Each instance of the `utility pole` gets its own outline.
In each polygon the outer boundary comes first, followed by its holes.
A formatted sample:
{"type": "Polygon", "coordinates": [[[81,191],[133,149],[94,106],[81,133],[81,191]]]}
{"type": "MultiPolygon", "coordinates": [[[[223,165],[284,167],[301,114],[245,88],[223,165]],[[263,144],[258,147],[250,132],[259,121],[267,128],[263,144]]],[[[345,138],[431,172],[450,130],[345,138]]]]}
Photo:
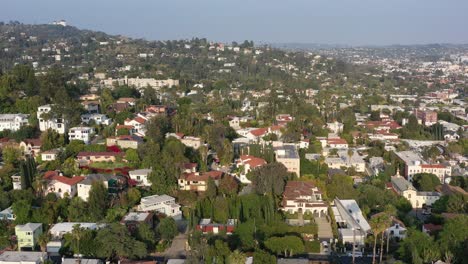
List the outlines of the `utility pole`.
{"type": "Polygon", "coordinates": [[[355,264],[355,229],[354,227],[352,228],[353,234],[353,241],[352,256],[352,264],[355,264]]]}

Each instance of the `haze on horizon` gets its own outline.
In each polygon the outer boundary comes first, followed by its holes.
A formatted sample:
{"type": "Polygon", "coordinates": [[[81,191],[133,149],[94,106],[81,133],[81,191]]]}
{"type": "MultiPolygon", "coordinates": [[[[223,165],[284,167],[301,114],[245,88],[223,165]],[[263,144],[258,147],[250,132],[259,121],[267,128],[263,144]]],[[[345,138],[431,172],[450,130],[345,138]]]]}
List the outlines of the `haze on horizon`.
{"type": "Polygon", "coordinates": [[[215,0],[136,0],[132,1],[114,0],[83,0],[75,1],[53,0],[7,0],[2,2],[0,10],[0,21],[6,22],[13,20],[29,24],[45,24],[55,20],[65,19],[70,25],[83,29],[97,30],[112,34],[117,34],[152,40],[187,39],[194,37],[204,37],[210,40],[226,42],[249,40],[262,43],[308,43],[358,45],[423,44],[434,43],[443,43],[464,44],[468,43],[468,24],[467,19],[468,1],[464,0],[293,0],[286,1],[270,0],[235,1],[215,0]]]}

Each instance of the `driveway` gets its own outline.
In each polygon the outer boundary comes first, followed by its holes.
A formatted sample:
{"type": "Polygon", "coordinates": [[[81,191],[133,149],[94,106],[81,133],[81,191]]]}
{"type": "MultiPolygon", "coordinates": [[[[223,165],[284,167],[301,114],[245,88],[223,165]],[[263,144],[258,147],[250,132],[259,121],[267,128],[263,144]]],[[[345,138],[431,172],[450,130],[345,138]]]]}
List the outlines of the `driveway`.
{"type": "Polygon", "coordinates": [[[171,247],[167,249],[164,253],[165,260],[170,259],[184,259],[187,257],[186,256],[187,234],[183,233],[185,234],[180,234],[175,237],[172,242],[171,247]]]}

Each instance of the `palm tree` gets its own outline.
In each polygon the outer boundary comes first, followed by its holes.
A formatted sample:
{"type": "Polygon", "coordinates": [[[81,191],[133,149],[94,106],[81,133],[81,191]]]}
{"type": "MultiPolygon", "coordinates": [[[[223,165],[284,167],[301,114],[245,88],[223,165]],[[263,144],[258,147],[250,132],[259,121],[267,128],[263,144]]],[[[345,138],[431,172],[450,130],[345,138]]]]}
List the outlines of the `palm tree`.
{"type": "Polygon", "coordinates": [[[373,255],[373,259],[372,263],[375,264],[376,262],[376,254],[377,238],[380,232],[381,233],[383,237],[383,231],[385,230],[384,225],[385,218],[382,214],[378,214],[373,216],[370,221],[370,225],[374,236],[373,255]]]}
{"type": "Polygon", "coordinates": [[[48,232],[41,234],[38,238],[38,243],[40,247],[42,252],[45,252],[47,248],[47,243],[51,240],[51,236],[49,232],[48,232]]]}
{"type": "Polygon", "coordinates": [[[383,212],[382,216],[381,229],[381,236],[380,255],[380,259],[379,263],[382,263],[383,255],[384,236],[385,231],[391,226],[391,219],[390,215],[387,214],[387,212],[383,212]]]}

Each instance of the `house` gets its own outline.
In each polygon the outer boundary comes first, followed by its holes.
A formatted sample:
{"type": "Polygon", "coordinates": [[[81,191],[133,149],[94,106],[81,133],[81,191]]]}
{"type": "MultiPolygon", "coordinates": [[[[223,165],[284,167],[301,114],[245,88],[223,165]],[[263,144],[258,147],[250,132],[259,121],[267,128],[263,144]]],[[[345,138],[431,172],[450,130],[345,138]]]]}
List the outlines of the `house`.
{"type": "Polygon", "coordinates": [[[11,176],[13,186],[13,190],[20,190],[22,189],[21,176],[22,175],[18,175],[16,174],[11,176]]]}
{"type": "Polygon", "coordinates": [[[288,172],[295,173],[297,177],[301,177],[300,170],[300,158],[297,150],[295,146],[291,144],[284,144],[284,145],[277,147],[274,148],[275,155],[276,159],[277,162],[281,163],[287,168],[288,172]]]}
{"type": "Polygon", "coordinates": [[[217,234],[221,232],[224,232],[229,235],[233,233],[235,230],[237,224],[237,220],[235,219],[228,219],[226,223],[227,224],[221,224],[213,223],[211,219],[201,219],[200,223],[196,226],[196,230],[200,231],[204,234],[217,234]]]}
{"type": "Polygon", "coordinates": [[[134,181],[136,184],[136,186],[143,186],[147,187],[151,186],[151,182],[148,180],[148,176],[151,172],[153,170],[149,169],[140,169],[136,170],[133,170],[128,172],[130,179],[134,181]]]}
{"type": "Polygon", "coordinates": [[[132,126],[135,133],[136,134],[140,136],[145,136],[146,132],[146,125],[147,119],[146,119],[142,117],[138,116],[133,119],[127,119],[124,121],[124,125],[128,126],[132,126]]]}
{"type": "Polygon", "coordinates": [[[210,171],[201,174],[197,172],[189,173],[183,173],[178,180],[179,189],[182,190],[202,192],[207,190],[208,184],[208,180],[211,178],[216,182],[222,178],[223,172],[219,171],[210,171]]]}
{"type": "Polygon", "coordinates": [[[239,170],[239,175],[237,175],[237,177],[241,183],[251,184],[251,181],[247,179],[247,174],[251,171],[262,166],[267,164],[267,163],[264,159],[249,155],[241,155],[238,160],[237,159],[236,165],[239,170]]]}
{"type": "Polygon", "coordinates": [[[62,239],[64,235],[72,233],[73,229],[76,227],[78,227],[82,229],[95,230],[96,230],[106,225],[104,224],[91,223],[83,222],[60,222],[62,223],[57,223],[52,225],[49,231],[53,239],[62,239]]]}
{"type": "Polygon", "coordinates": [[[327,123],[327,127],[332,133],[337,134],[341,133],[343,131],[344,125],[345,124],[336,121],[335,122],[329,123],[327,123]]]}
{"type": "Polygon", "coordinates": [[[77,194],[82,200],[87,201],[89,197],[89,193],[91,189],[93,183],[99,181],[103,183],[105,187],[109,190],[109,193],[115,193],[122,189],[121,188],[123,184],[123,177],[105,174],[90,174],[85,177],[85,179],[78,183],[77,194]]]}
{"type": "Polygon", "coordinates": [[[36,139],[26,139],[20,142],[19,146],[22,151],[23,151],[23,155],[29,155],[34,157],[38,156],[41,152],[42,141],[38,138],[36,139]]]}
{"type": "Polygon", "coordinates": [[[136,99],[134,98],[119,98],[116,102],[116,103],[127,104],[129,106],[135,106],[136,104],[136,99]]]}
{"type": "Polygon", "coordinates": [[[116,161],[118,157],[122,157],[124,153],[108,152],[79,152],[77,156],[77,161],[80,166],[86,166],[92,164],[90,163],[99,162],[114,162],[116,161]]]}
{"type": "Polygon", "coordinates": [[[0,212],[0,220],[13,221],[16,219],[16,215],[14,214],[12,209],[11,206],[7,208],[0,212]]]}
{"type": "Polygon", "coordinates": [[[328,138],[327,143],[328,147],[334,149],[346,149],[349,147],[348,143],[345,139],[339,138],[328,138]]]}
{"type": "Polygon", "coordinates": [[[4,251],[4,252],[0,254],[0,264],[41,264],[48,260],[48,256],[46,252],[26,252],[8,251],[4,251]]]}
{"type": "Polygon", "coordinates": [[[151,228],[153,228],[154,221],[153,220],[153,214],[148,212],[129,212],[124,216],[120,222],[122,224],[126,226],[131,233],[133,233],[137,230],[138,226],[142,224],[146,224],[151,228]]]}
{"type": "Polygon", "coordinates": [[[389,237],[395,239],[398,241],[405,239],[407,234],[407,229],[404,223],[400,220],[395,217],[392,217],[391,227],[387,228],[385,232],[387,236],[391,236],[389,237]]]}
{"type": "Polygon", "coordinates": [[[331,157],[329,156],[325,158],[325,162],[328,166],[329,168],[336,169],[341,169],[342,167],[347,168],[354,168],[356,172],[365,172],[366,168],[366,163],[363,158],[363,157],[358,154],[357,151],[351,150],[341,150],[337,152],[338,157],[331,157]]]}
{"type": "Polygon", "coordinates": [[[430,235],[434,235],[439,232],[443,229],[443,227],[442,225],[438,225],[430,223],[426,224],[423,224],[422,227],[422,232],[427,234],[430,235]]]}
{"type": "Polygon", "coordinates": [[[198,149],[199,147],[203,145],[203,140],[199,137],[188,136],[184,136],[180,141],[187,147],[190,147],[194,149],[198,149]]]}
{"type": "Polygon", "coordinates": [[[371,231],[371,227],[363,215],[360,208],[355,200],[341,200],[335,197],[334,201],[334,205],[332,208],[338,228],[339,237],[343,242],[345,244],[352,245],[354,242],[358,247],[362,247],[365,245],[365,241],[367,234],[371,231]]]}
{"type": "Polygon", "coordinates": [[[282,210],[291,214],[300,213],[309,213],[318,216],[322,217],[327,215],[328,206],[322,199],[322,192],[315,186],[313,182],[309,181],[288,181],[285,187],[283,195],[281,210],[282,210]]]}
{"type": "Polygon", "coordinates": [[[425,206],[430,206],[436,201],[440,198],[440,194],[436,192],[421,192],[417,191],[411,183],[400,175],[398,170],[396,175],[391,177],[391,187],[397,194],[402,196],[408,200],[411,204],[413,208],[421,208],[425,206]]]}
{"type": "Polygon", "coordinates": [[[17,238],[18,246],[18,250],[21,251],[25,250],[28,251],[32,251],[36,248],[39,236],[42,235],[42,224],[40,223],[27,223],[27,224],[15,226],[15,234],[17,238]]]}
{"type": "Polygon", "coordinates": [[[52,105],[44,105],[39,107],[37,113],[37,117],[39,121],[39,125],[40,131],[45,131],[49,129],[51,129],[55,131],[60,134],[65,134],[65,133],[67,129],[68,122],[62,118],[58,118],[53,116],[51,112],[52,108],[52,105]]]}
{"type": "Polygon", "coordinates": [[[45,174],[44,179],[47,183],[46,190],[45,188],[44,194],[52,193],[56,194],[59,198],[70,197],[74,197],[77,193],[77,184],[85,178],[81,176],[77,176],[70,178],[71,177],[66,177],[62,175],[52,174],[45,174]]]}
{"type": "Polygon", "coordinates": [[[109,146],[118,146],[123,149],[138,149],[138,146],[143,143],[143,139],[140,137],[132,135],[121,135],[123,136],[109,137],[106,140],[106,145],[109,146]]]}
{"type": "Polygon", "coordinates": [[[94,101],[85,101],[81,102],[81,104],[88,113],[91,114],[99,113],[99,103],[100,102],[92,100],[94,101]]]}
{"type": "Polygon", "coordinates": [[[439,178],[440,182],[444,182],[446,177],[451,177],[451,166],[447,166],[442,164],[427,164],[418,153],[411,151],[402,151],[400,152],[395,152],[398,158],[404,162],[405,164],[404,176],[410,181],[412,181],[412,177],[416,174],[421,173],[430,173],[435,174],[439,178]]]}
{"type": "Polygon", "coordinates": [[[41,153],[41,160],[44,161],[53,161],[57,159],[60,152],[58,149],[53,149],[51,150],[45,151],[41,153]]]}
{"type": "Polygon", "coordinates": [[[169,217],[171,217],[177,220],[182,218],[182,213],[180,208],[181,206],[175,202],[175,198],[167,195],[153,195],[151,196],[143,197],[140,202],[137,208],[138,211],[147,212],[155,212],[164,214],[169,217]]]}
{"type": "Polygon", "coordinates": [[[29,125],[29,120],[28,122],[29,115],[25,114],[0,114],[0,131],[8,130],[14,132],[20,129],[21,127],[29,125]]]}
{"type": "Polygon", "coordinates": [[[82,141],[87,145],[91,143],[91,141],[95,134],[95,132],[94,128],[90,127],[72,127],[74,128],[70,128],[70,130],[68,134],[69,138],[70,141],[74,140],[78,140],[82,141]]]}
{"type": "Polygon", "coordinates": [[[101,125],[109,125],[112,123],[112,119],[103,114],[93,113],[89,114],[87,114],[81,115],[81,121],[85,124],[89,124],[90,122],[94,122],[94,124],[101,125]]]}

